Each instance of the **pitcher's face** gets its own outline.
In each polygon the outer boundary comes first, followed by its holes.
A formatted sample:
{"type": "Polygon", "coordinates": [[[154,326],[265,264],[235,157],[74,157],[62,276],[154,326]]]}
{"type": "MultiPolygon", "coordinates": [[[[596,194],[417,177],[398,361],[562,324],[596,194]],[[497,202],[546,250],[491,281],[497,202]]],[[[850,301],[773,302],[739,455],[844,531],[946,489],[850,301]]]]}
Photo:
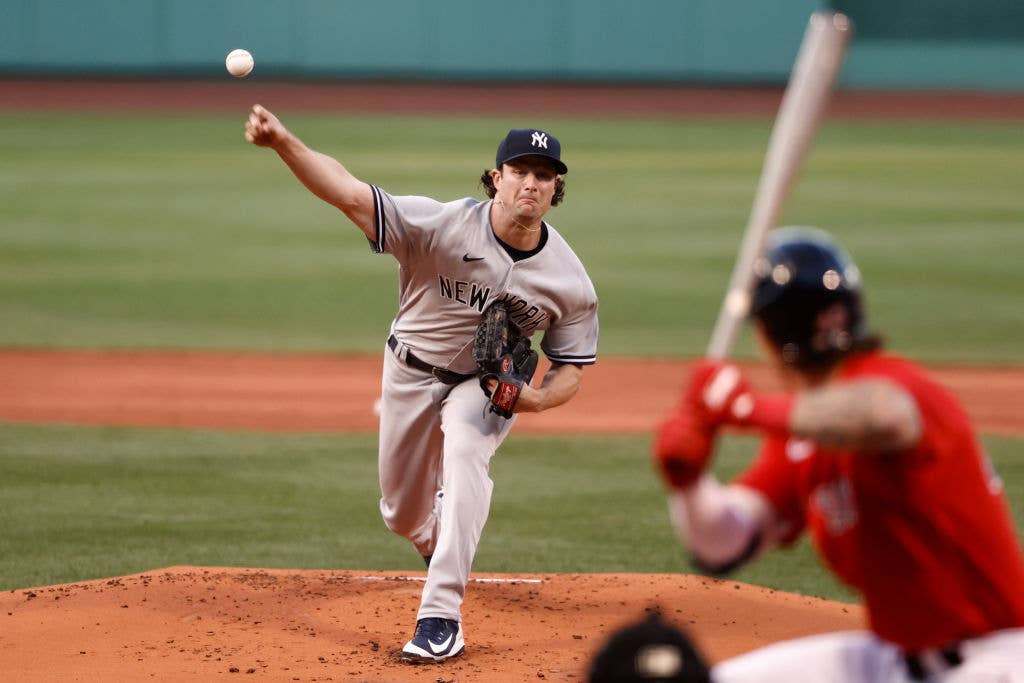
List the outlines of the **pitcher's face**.
{"type": "Polygon", "coordinates": [[[555,192],[558,175],[550,161],[541,156],[527,156],[511,160],[503,164],[501,169],[492,171],[492,177],[496,192],[494,200],[520,219],[537,219],[542,217],[551,206],[551,202],[555,192]]]}

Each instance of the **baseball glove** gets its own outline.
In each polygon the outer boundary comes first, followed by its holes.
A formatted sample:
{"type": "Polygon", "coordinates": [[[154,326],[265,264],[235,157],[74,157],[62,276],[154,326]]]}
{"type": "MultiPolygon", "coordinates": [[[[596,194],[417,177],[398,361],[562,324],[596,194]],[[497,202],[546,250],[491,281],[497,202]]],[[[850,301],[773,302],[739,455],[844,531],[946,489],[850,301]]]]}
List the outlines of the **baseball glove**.
{"type": "Polygon", "coordinates": [[[489,410],[505,418],[511,418],[523,386],[531,381],[538,363],[538,353],[531,349],[530,339],[519,334],[509,319],[508,310],[504,301],[495,301],[484,311],[474,338],[473,356],[478,368],[478,376],[481,387],[490,400],[489,410]],[[498,382],[494,392],[488,391],[488,380],[493,378],[498,382]]]}

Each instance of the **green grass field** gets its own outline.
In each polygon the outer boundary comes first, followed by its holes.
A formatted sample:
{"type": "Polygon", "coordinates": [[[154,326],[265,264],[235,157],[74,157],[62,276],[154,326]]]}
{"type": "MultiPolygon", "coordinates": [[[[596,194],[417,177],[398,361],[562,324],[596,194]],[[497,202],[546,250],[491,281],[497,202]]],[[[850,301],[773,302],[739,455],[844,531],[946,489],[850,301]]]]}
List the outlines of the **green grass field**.
{"type": "MultiPolygon", "coordinates": [[[[205,431],[0,425],[0,475],[4,503],[0,512],[0,590],[124,574],[173,565],[422,570],[421,560],[409,544],[384,528],[377,511],[375,436],[289,435],[205,431]]],[[[495,488],[491,514],[474,569],[504,572],[678,572],[691,570],[671,530],[660,485],[649,462],[647,439],[640,437],[530,437],[513,435],[491,463],[495,488]]],[[[813,595],[852,599],[821,570],[806,544],[791,551],[775,553],[735,575],[740,580],[813,595]]],[[[1018,524],[1024,524],[1024,463],[1019,456],[1021,440],[989,438],[986,443],[1008,487],[1018,524]]],[[[722,477],[732,476],[746,463],[756,443],[749,438],[726,438],[715,467],[722,477]]]]}
{"type": "MultiPolygon", "coordinates": [[[[308,195],[270,151],[254,149],[242,140],[242,115],[169,117],[0,113],[0,347],[185,348],[377,352],[397,304],[396,265],[390,257],[373,257],[363,238],[338,212],[308,195]]],[[[376,511],[375,440],[370,437],[0,425],[0,589],[108,576],[176,564],[299,567],[418,569],[420,560],[406,543],[386,531],[376,511]]],[[[786,222],[828,227],[849,246],[864,273],[871,317],[898,350],[932,362],[1024,363],[1024,273],[1015,256],[1024,252],[1023,138],[1013,124],[831,123],[824,129],[787,210],[786,222]]],[[[586,262],[601,299],[601,354],[700,355],[704,350],[752,201],[769,131],[768,121],[555,120],[533,120],[561,137],[569,166],[567,202],[549,216],[586,262]]],[[[643,437],[513,438],[494,460],[495,499],[476,567],[482,571],[688,571],[671,531],[643,437]]],[[[444,199],[480,194],[474,183],[506,129],[526,123],[517,119],[285,116],[285,121],[312,146],[341,158],[356,174],[396,194],[425,194],[444,199]]],[[[811,594],[847,598],[803,547],[765,559],[736,578],[811,594]]],[[[989,439],[988,443],[1007,482],[1019,524],[1024,503],[1021,439],[989,439]]],[[[749,442],[728,440],[719,466],[725,475],[744,464],[749,442]]],[[[750,356],[750,339],[743,339],[738,353],[750,356]]]]}
{"type": "MultiPolygon", "coordinates": [[[[365,240],[336,210],[307,194],[273,153],[245,144],[239,117],[149,117],[43,114],[0,118],[0,345],[377,351],[397,304],[394,259],[370,255],[365,240]]],[[[898,349],[931,361],[1022,362],[1019,332],[1024,326],[1024,276],[1013,255],[1024,253],[1023,137],[1015,126],[903,123],[832,123],[825,127],[787,210],[786,222],[828,227],[850,247],[864,274],[873,318],[898,349]]],[[[549,215],[585,261],[601,298],[602,354],[700,355],[705,347],[749,211],[769,133],[768,121],[581,121],[541,120],[562,138],[569,167],[567,202],[549,215]]],[[[521,119],[285,117],[285,121],[313,146],[340,158],[359,176],[397,194],[419,193],[448,199],[481,194],[476,182],[504,131],[521,119]]]]}

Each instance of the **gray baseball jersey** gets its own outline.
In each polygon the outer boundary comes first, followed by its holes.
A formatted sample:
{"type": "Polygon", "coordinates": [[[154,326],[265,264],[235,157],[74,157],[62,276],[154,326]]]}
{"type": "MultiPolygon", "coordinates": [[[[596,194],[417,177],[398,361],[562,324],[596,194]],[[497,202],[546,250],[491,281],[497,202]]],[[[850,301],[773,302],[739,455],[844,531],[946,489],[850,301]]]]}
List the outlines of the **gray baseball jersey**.
{"type": "Polygon", "coordinates": [[[541,349],[553,363],[590,364],[595,362],[598,336],[597,297],[593,286],[576,254],[553,228],[544,223],[545,238],[537,250],[514,258],[496,238],[490,224],[491,202],[466,199],[443,203],[421,196],[394,197],[372,185],[375,210],[375,239],[370,242],[375,252],[392,254],[400,264],[399,308],[385,354],[380,411],[379,471],[382,495],[379,508],[388,527],[411,541],[423,557],[431,557],[418,618],[437,617],[461,621],[461,606],[471,566],[488,513],[493,484],[489,477],[489,461],[515,422],[487,411],[488,400],[475,377],[449,385],[411,363],[410,358],[465,376],[477,370],[472,357],[473,338],[483,310],[494,300],[508,300],[513,321],[524,335],[542,332],[541,349]]]}
{"type": "Polygon", "coordinates": [[[394,197],[373,186],[376,218],[374,251],[392,253],[401,265],[399,310],[391,331],[428,363],[464,374],[476,371],[471,352],[473,336],[483,310],[493,299],[509,300],[512,320],[527,337],[539,330],[544,332],[540,348],[553,363],[594,364],[598,337],[597,296],[584,267],[569,245],[551,226],[547,224],[547,241],[537,254],[516,262],[496,239],[490,225],[490,203],[467,198],[445,204],[425,197],[394,197]]]}

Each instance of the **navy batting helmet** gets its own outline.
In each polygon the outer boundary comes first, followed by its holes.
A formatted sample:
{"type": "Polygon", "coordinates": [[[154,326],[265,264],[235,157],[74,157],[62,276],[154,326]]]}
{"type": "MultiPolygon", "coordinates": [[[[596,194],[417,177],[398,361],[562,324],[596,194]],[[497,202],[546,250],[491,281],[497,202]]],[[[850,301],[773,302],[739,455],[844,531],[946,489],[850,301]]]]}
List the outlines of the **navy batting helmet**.
{"type": "Polygon", "coordinates": [[[814,228],[790,227],[776,230],[770,236],[766,254],[755,263],[756,282],[751,304],[751,316],[760,323],[769,340],[779,351],[784,362],[803,370],[823,369],[832,365],[853,349],[877,345],[877,338],[868,331],[863,312],[859,271],[847,253],[826,233],[814,228]]]}

